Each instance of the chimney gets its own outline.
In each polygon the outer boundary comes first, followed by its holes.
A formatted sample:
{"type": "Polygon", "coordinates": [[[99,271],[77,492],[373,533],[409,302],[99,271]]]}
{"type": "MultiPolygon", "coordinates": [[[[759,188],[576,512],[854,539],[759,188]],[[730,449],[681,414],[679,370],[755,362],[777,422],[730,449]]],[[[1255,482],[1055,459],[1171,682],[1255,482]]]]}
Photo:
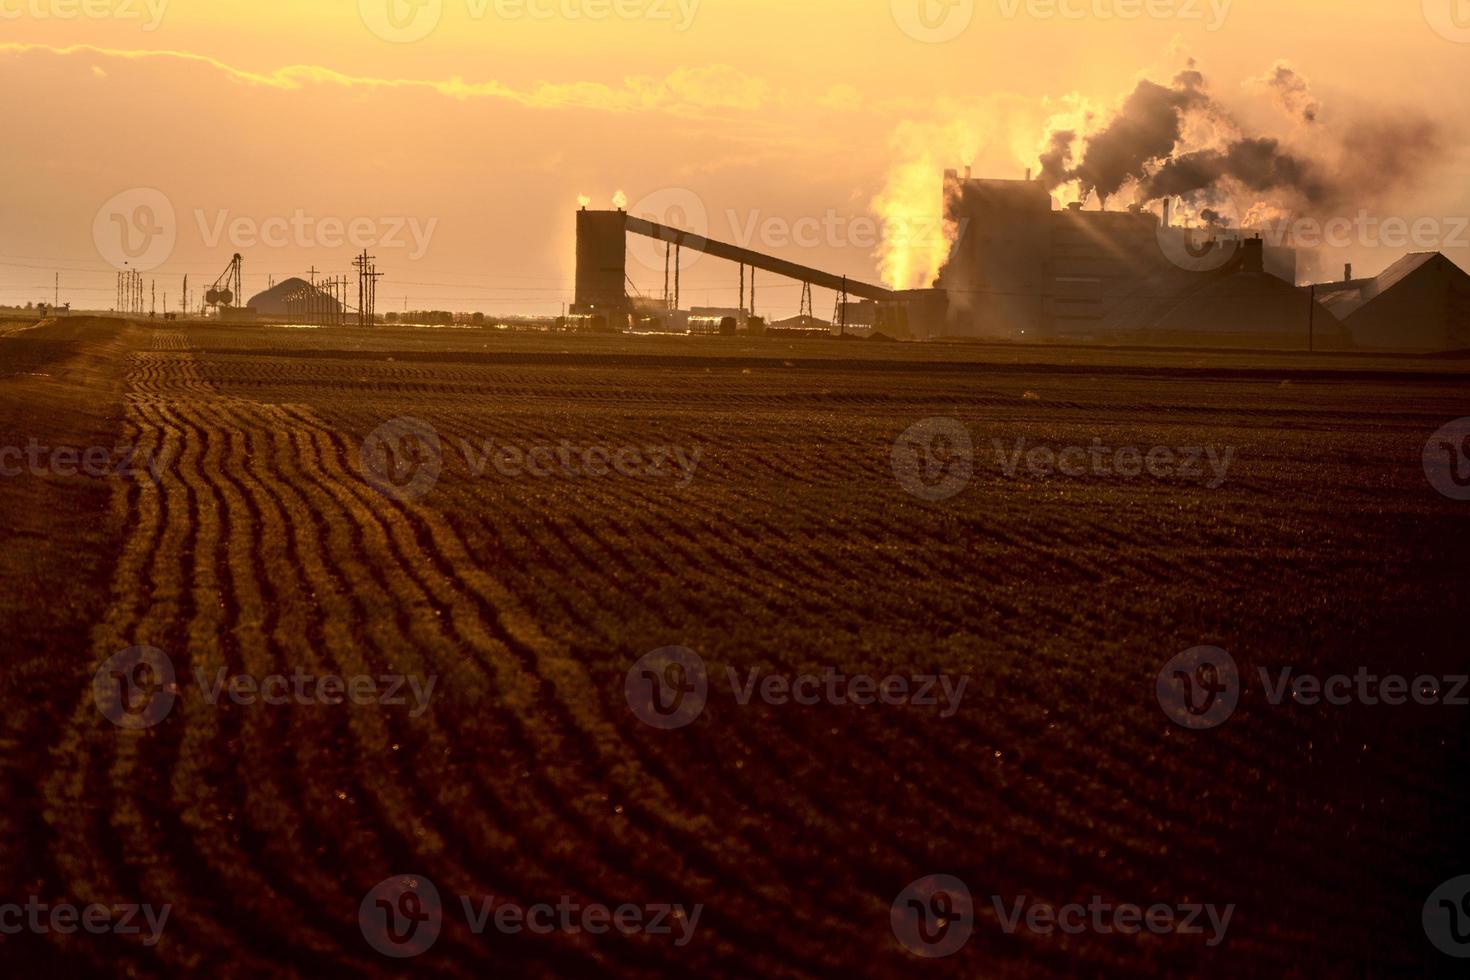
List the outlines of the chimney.
{"type": "Polygon", "coordinates": [[[965,178],[967,181],[971,179],[971,167],[966,165],[965,172],[965,178]]]}
{"type": "Polygon", "coordinates": [[[1163,201],[1163,227],[1171,227],[1171,214],[1172,210],[1171,205],[1171,198],[1165,197],[1163,201]]]}
{"type": "Polygon", "coordinates": [[[1030,182],[1032,178],[1032,168],[1027,168],[1026,172],[1026,176],[1025,178],[1027,182],[1030,182]]]}
{"type": "Polygon", "coordinates": [[[1264,240],[1258,237],[1241,240],[1240,244],[1242,255],[1242,271],[1247,273],[1264,274],[1264,240]]]}
{"type": "Polygon", "coordinates": [[[1344,282],[1350,282],[1352,279],[1352,271],[1353,267],[1351,263],[1345,263],[1344,282]]]}

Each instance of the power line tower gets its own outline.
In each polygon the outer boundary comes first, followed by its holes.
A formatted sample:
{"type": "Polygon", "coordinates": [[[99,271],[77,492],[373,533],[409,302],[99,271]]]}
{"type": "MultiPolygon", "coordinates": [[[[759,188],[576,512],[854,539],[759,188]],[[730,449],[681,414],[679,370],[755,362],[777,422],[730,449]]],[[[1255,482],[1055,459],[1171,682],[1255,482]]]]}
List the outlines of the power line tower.
{"type": "Polygon", "coordinates": [[[366,327],[374,325],[375,317],[377,281],[383,275],[377,272],[373,257],[365,250],[352,261],[358,272],[359,286],[359,326],[366,327]]]}
{"type": "Polygon", "coordinates": [[[814,319],[812,306],[811,283],[803,283],[803,287],[799,317],[809,320],[814,319]]]}

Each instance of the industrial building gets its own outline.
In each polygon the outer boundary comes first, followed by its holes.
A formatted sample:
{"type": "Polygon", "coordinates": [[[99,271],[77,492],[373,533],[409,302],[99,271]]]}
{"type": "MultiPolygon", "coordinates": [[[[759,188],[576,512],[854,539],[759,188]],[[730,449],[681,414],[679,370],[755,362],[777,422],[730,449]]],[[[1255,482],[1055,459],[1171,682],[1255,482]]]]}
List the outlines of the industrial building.
{"type": "MultiPolygon", "coordinates": [[[[894,336],[931,336],[943,332],[942,304],[933,290],[897,291],[832,274],[633,216],[622,210],[596,211],[583,208],[577,212],[575,297],[570,313],[596,327],[616,329],[650,328],[654,322],[688,328],[691,316],[680,309],[680,281],[682,252],[692,251],[735,262],[752,277],[748,303],[743,294],[740,307],[720,311],[721,318],[732,317],[743,325],[758,320],[754,312],[754,275],[757,270],[812,286],[833,290],[839,295],[839,312],[852,309],[851,297],[873,304],[870,312],[864,314],[866,331],[878,330],[894,336]],[[664,243],[666,251],[665,295],[655,298],[628,296],[627,237],[631,233],[664,243]]],[[[809,311],[803,311],[808,322],[813,320],[809,311]]]]}
{"type": "Polygon", "coordinates": [[[328,315],[339,320],[344,312],[344,306],[336,297],[301,278],[292,277],[284,280],[251,298],[248,304],[259,316],[288,317],[302,319],[315,316],[328,315]]]}
{"type": "Polygon", "coordinates": [[[949,302],[945,335],[1010,339],[1265,347],[1348,346],[1348,338],[1331,310],[1313,309],[1310,297],[1295,287],[1295,252],[1226,230],[1207,242],[1188,229],[1173,227],[1164,216],[1136,207],[1121,211],[1085,211],[1078,205],[1054,210],[1050,193],[1040,180],[971,179],[950,171],[945,174],[945,216],[955,241],[938,281],[949,302]]]}
{"type": "MultiPolygon", "coordinates": [[[[692,329],[690,314],[679,312],[680,255],[690,249],[741,264],[742,306],[717,312],[742,326],[762,322],[753,315],[755,269],[838,292],[838,330],[914,339],[975,339],[1321,350],[1368,349],[1418,351],[1470,349],[1470,277],[1438,252],[1407,256],[1375,279],[1299,287],[1297,251],[1222,225],[1202,233],[1172,223],[1167,202],[1159,214],[1136,206],[1122,211],[1089,211],[1076,204],[1058,209],[1041,180],[976,179],[948,170],[944,180],[944,219],[953,244],[932,289],[897,290],[855,281],[615,211],[578,211],[576,294],[572,314],[611,329],[645,328],[692,329]],[[654,299],[627,295],[626,235],[640,235],[665,243],[667,268],[664,296],[654,299]],[[743,286],[748,268],[752,283],[748,305],[743,286]]],[[[818,323],[807,300],[795,322],[805,327],[818,323]]]]}
{"type": "Polygon", "coordinates": [[[1440,253],[1423,252],[1406,255],[1375,278],[1353,279],[1350,274],[1340,283],[1316,286],[1317,300],[1345,323],[1357,348],[1420,352],[1470,350],[1470,275],[1440,253]]]}

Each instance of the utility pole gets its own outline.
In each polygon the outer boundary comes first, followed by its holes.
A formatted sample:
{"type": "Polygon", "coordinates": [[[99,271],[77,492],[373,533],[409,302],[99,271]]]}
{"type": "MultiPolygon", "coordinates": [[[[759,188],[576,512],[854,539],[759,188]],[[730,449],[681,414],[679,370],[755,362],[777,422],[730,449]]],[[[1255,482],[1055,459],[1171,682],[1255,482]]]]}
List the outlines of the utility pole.
{"type": "Polygon", "coordinates": [[[59,272],[55,273],[53,303],[53,308],[59,307],[59,272]]]}

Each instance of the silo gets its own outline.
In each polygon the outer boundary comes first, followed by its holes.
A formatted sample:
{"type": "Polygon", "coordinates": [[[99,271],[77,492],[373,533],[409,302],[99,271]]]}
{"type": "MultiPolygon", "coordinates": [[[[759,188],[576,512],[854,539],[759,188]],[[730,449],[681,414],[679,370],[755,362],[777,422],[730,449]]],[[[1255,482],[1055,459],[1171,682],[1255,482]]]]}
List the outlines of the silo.
{"type": "Polygon", "coordinates": [[[626,213],[622,211],[594,211],[583,208],[577,212],[576,273],[574,313],[607,314],[625,313],[628,306],[626,292],[626,213]]]}

